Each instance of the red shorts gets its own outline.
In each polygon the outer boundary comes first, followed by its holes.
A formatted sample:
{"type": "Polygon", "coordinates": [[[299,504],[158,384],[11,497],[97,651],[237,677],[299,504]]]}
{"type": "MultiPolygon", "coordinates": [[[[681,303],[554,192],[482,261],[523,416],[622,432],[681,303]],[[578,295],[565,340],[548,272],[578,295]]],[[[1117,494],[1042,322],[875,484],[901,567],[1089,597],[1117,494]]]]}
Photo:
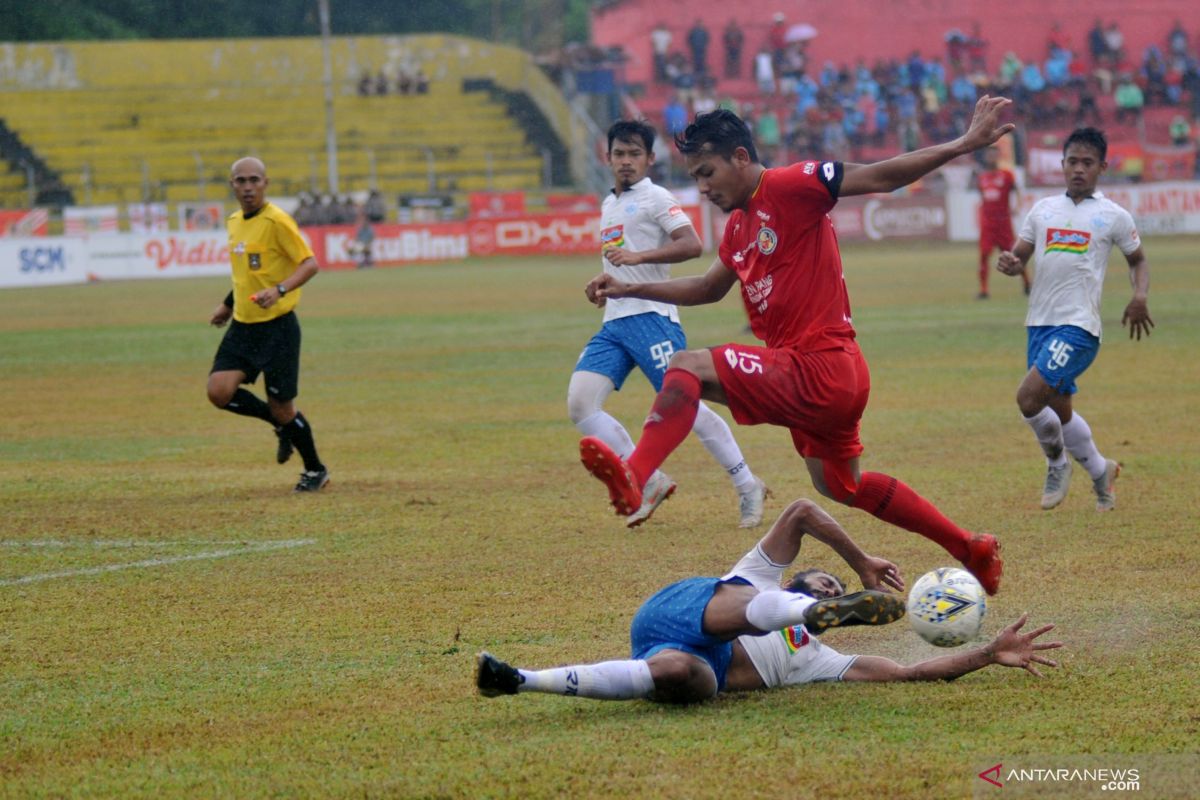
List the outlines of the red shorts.
{"type": "Polygon", "coordinates": [[[994,249],[1009,250],[1013,247],[1015,240],[1010,220],[999,222],[986,222],[981,226],[980,235],[980,253],[986,255],[994,249]]]}
{"type": "Polygon", "coordinates": [[[834,460],[845,460],[859,456],[863,449],[859,439],[860,420],[869,396],[870,382],[868,367],[856,343],[850,340],[844,349],[809,352],[734,344],[712,347],[714,365],[733,417],[740,424],[772,424],[789,428],[797,451],[803,456],[834,460]]]}

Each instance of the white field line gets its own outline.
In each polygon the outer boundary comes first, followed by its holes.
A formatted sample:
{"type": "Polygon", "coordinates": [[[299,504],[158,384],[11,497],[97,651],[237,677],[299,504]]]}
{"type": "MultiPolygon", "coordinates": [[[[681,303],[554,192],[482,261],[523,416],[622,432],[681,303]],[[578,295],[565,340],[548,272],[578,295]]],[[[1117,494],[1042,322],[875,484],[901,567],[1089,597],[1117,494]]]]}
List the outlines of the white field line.
{"type": "Polygon", "coordinates": [[[30,575],[14,578],[0,579],[0,586],[7,586],[27,584],[62,578],[101,574],[129,569],[148,568],[199,560],[209,560],[260,552],[299,547],[315,543],[316,539],[296,539],[242,544],[240,547],[178,556],[148,559],[132,562],[30,575]]]}

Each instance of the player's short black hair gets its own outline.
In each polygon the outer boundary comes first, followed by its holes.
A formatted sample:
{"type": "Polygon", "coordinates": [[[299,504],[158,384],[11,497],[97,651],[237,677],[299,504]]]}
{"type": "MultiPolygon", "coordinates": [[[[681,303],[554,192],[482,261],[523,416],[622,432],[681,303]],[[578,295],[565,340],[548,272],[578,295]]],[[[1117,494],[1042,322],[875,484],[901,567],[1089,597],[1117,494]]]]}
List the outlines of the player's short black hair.
{"type": "Polygon", "coordinates": [[[636,143],[640,139],[643,146],[648,153],[652,152],[656,136],[656,131],[652,126],[643,120],[619,120],[612,125],[607,132],[608,150],[611,154],[614,141],[636,143]]]}
{"type": "Polygon", "coordinates": [[[758,157],[751,132],[745,122],[733,112],[725,109],[719,109],[699,115],[686,128],[683,132],[674,137],[677,149],[685,156],[699,154],[706,148],[729,161],[738,147],[745,148],[752,162],[757,163],[758,157]]]}
{"type": "Polygon", "coordinates": [[[796,573],[787,583],[783,588],[787,591],[795,593],[808,594],[806,581],[808,577],[819,574],[823,574],[828,575],[838,583],[842,594],[845,594],[845,584],[840,578],[820,569],[808,569],[796,573]]]}
{"type": "Polygon", "coordinates": [[[1105,133],[1093,127],[1076,128],[1067,138],[1063,146],[1063,152],[1064,158],[1068,148],[1074,144],[1092,147],[1097,151],[1101,162],[1106,161],[1107,143],[1105,133]]]}

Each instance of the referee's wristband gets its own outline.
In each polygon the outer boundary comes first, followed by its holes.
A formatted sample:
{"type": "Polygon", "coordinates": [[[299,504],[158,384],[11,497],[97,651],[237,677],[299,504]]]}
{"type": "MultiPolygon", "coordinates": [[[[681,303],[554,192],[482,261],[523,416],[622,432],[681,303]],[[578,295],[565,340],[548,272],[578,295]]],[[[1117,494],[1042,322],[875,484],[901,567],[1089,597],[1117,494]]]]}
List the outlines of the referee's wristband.
{"type": "Polygon", "coordinates": [[[226,307],[232,309],[234,306],[234,294],[232,290],[231,290],[228,295],[224,298],[223,303],[226,307]]]}

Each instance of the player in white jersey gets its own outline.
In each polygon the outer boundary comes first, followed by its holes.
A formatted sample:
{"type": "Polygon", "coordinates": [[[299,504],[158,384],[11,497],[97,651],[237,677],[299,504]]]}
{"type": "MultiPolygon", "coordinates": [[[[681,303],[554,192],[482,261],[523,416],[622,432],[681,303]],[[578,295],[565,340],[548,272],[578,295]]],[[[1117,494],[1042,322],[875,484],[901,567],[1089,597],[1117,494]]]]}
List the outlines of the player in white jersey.
{"type": "Polygon", "coordinates": [[[789,506],[759,543],[722,578],[690,578],[667,586],[644,603],[631,622],[631,659],[538,670],[518,669],[484,652],[476,657],[476,688],[485,697],[534,692],[613,700],[644,698],[659,702],[684,703],[706,700],[721,692],[745,691],[824,681],[876,681],[949,680],[992,664],[1023,668],[1040,677],[1039,665],[1058,666],[1038,652],[1059,647],[1062,643],[1035,641],[1055,626],[1047,625],[1022,635],[1025,616],[1006,628],[988,645],[904,666],[884,657],[843,655],[814,637],[832,627],[887,624],[904,614],[904,599],[874,587],[905,588],[897,568],[892,562],[865,554],[830,516],[809,500],[798,500],[789,506]],[[781,588],[783,573],[796,557],[805,534],[832,547],[857,573],[868,590],[845,596],[843,584],[830,574],[819,570],[802,571],[781,588]]]}
{"type": "MultiPolygon", "coordinates": [[[[647,174],[653,162],[654,129],[641,121],[619,121],[608,130],[608,161],[616,183],[602,204],[601,237],[603,269],[629,282],[660,281],[670,278],[670,265],[700,256],[702,245],[690,220],[671,193],[653,183],[647,174]]],[[[639,367],[658,392],[671,355],[687,348],[676,305],[623,297],[605,304],[603,326],[582,351],[568,387],[568,413],[582,435],[598,437],[620,456],[629,457],[635,445],[622,424],[602,409],[605,400],[614,389],[619,390],[634,367],[639,367]]],[[[729,475],[739,495],[740,528],[756,527],[762,522],[766,485],[751,472],[726,421],[701,401],[693,430],[706,448],[729,475]]],[[[658,470],[644,488],[642,506],[625,520],[630,528],[645,522],[676,489],[675,482],[658,470]]]]}
{"type": "Polygon", "coordinates": [[[1028,371],[1017,392],[1017,405],[1046,455],[1048,467],[1041,503],[1043,510],[1057,507],[1067,496],[1072,468],[1067,452],[1085,468],[1093,482],[1099,512],[1115,509],[1114,481],[1121,471],[1118,462],[1099,453],[1087,422],[1072,408],[1072,396],[1077,390],[1075,380],[1089,367],[1099,350],[1101,332],[1100,301],[1108,258],[1113,245],[1120,249],[1129,265],[1133,296],[1123,312],[1122,325],[1129,324],[1130,338],[1148,336],[1154,325],[1148,312],[1149,266],[1131,215],[1096,189],[1097,181],[1106,168],[1107,142],[1102,132],[1091,127],[1074,130],[1064,144],[1063,170],[1067,186],[1066,194],[1046,198],[1035,204],[1024,221],[1014,250],[1002,253],[996,267],[1007,275],[1019,275],[1033,255],[1037,264],[1026,318],[1028,371]]]}

